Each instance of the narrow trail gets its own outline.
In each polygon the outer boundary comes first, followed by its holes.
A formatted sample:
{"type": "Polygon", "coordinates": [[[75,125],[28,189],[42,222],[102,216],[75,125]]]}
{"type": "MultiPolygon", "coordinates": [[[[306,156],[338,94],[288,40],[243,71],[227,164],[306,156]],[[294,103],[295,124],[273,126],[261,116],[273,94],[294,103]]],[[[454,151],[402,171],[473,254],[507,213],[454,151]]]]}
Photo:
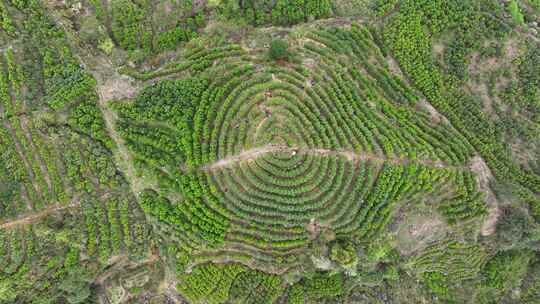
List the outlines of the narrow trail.
{"type": "Polygon", "coordinates": [[[139,87],[129,77],[120,75],[117,71],[110,59],[101,57],[91,53],[85,46],[69,23],[53,9],[49,10],[56,23],[64,29],[71,47],[75,51],[75,55],[83,65],[92,75],[96,79],[97,83],[96,90],[99,98],[98,102],[98,106],[103,115],[107,131],[114,143],[117,149],[112,149],[122,172],[124,173],[132,191],[136,195],[148,186],[141,178],[137,177],[133,162],[123,139],[118,133],[115,128],[118,117],[109,107],[107,103],[113,100],[119,100],[131,98],[137,94],[139,87]]]}
{"type": "Polygon", "coordinates": [[[255,148],[241,152],[240,154],[226,157],[210,164],[204,165],[200,168],[203,171],[211,171],[232,166],[238,163],[255,159],[267,153],[284,152],[323,156],[340,156],[345,157],[350,161],[371,161],[379,163],[390,163],[396,165],[417,164],[429,167],[440,168],[448,168],[460,170],[467,170],[467,166],[454,166],[438,160],[428,160],[404,158],[395,158],[382,156],[364,152],[346,151],[326,149],[316,148],[309,148],[291,147],[283,145],[266,145],[266,146],[255,148]]]}
{"type": "Polygon", "coordinates": [[[98,87],[97,89],[99,97],[98,105],[104,118],[108,134],[114,142],[117,148],[117,153],[115,153],[118,161],[121,166],[133,193],[137,195],[145,188],[143,184],[137,176],[131,157],[128,151],[124,140],[118,133],[115,128],[118,117],[114,112],[109,109],[107,102],[111,99],[106,92],[108,91],[108,87],[105,85],[99,85],[100,81],[98,79],[98,87]]]}
{"type": "Polygon", "coordinates": [[[250,149],[243,152],[239,154],[223,158],[213,163],[203,166],[201,170],[208,171],[228,167],[237,163],[253,159],[265,154],[270,153],[282,151],[287,151],[287,147],[283,146],[272,145],[268,145],[262,147],[250,149]]]}
{"type": "Polygon", "coordinates": [[[490,181],[494,179],[491,171],[485,162],[481,157],[478,156],[473,158],[470,168],[476,175],[476,181],[478,189],[483,193],[485,193],[485,200],[488,210],[488,214],[481,226],[480,230],[481,236],[489,236],[496,232],[496,226],[501,213],[499,201],[493,192],[490,186],[490,181]]]}
{"type": "Polygon", "coordinates": [[[78,208],[80,205],[80,201],[77,200],[67,205],[62,205],[56,204],[36,213],[27,215],[27,216],[14,220],[6,222],[0,224],[0,230],[8,229],[13,228],[19,226],[27,225],[35,222],[55,212],[64,210],[69,209],[78,208]]]}

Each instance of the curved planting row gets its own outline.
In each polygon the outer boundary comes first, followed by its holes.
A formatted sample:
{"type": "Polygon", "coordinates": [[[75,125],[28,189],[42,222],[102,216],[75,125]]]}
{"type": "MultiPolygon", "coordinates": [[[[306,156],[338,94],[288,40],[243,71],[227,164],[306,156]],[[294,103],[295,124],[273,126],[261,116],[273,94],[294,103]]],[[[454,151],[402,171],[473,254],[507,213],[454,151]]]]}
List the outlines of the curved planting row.
{"type": "Polygon", "coordinates": [[[433,122],[428,114],[415,110],[417,96],[404,80],[392,72],[386,59],[367,30],[353,25],[352,30],[334,29],[308,32],[293,51],[295,55],[287,65],[265,64],[246,55],[233,58],[230,54],[242,51],[236,47],[213,49],[196,49],[186,56],[188,65],[211,57],[213,61],[200,69],[191,69],[191,77],[161,81],[147,88],[131,103],[118,106],[121,121],[118,125],[143,174],[157,177],[159,192],[146,192],[141,199],[144,210],[157,220],[158,225],[170,227],[185,250],[196,256],[191,266],[208,261],[237,261],[255,267],[274,266],[274,272],[294,267],[323,228],[339,234],[354,233],[361,239],[369,239],[377,235],[391,219],[396,204],[412,200],[426,194],[441,195],[441,212],[458,221],[483,214],[479,198],[469,182],[461,182],[472,148],[450,125],[433,122]],[[454,205],[467,202],[462,210],[454,205]],[[172,192],[178,201],[168,200],[172,192]]]}

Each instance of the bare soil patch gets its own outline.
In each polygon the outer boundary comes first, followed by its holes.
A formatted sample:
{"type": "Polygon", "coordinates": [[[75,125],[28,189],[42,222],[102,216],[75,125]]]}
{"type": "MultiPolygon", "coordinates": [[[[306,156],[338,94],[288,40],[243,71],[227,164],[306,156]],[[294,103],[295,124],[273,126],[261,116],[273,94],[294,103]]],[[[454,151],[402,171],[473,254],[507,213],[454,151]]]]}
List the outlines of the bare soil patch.
{"type": "Polygon", "coordinates": [[[396,236],[396,246],[399,252],[403,255],[410,255],[426,247],[429,243],[443,238],[446,234],[448,228],[445,222],[434,213],[428,214],[413,214],[411,213],[405,217],[399,225],[396,236]]]}
{"type": "Polygon", "coordinates": [[[431,117],[431,121],[434,123],[438,123],[443,122],[448,123],[448,120],[441,114],[428,102],[424,99],[418,101],[416,105],[417,109],[422,109],[427,110],[431,117]]]}
{"type": "Polygon", "coordinates": [[[496,197],[493,192],[489,186],[489,182],[493,177],[492,173],[485,162],[480,156],[476,156],[471,160],[470,169],[476,173],[476,180],[478,188],[480,191],[486,194],[486,202],[488,206],[488,215],[482,224],[480,232],[482,236],[488,236],[494,233],[496,229],[496,224],[500,214],[500,210],[498,206],[498,202],[496,197]]]}
{"type": "Polygon", "coordinates": [[[109,78],[102,84],[98,88],[99,93],[102,98],[107,101],[112,100],[117,100],[130,99],[136,96],[138,92],[138,89],[135,85],[133,81],[130,77],[123,75],[116,74],[114,78],[109,78]]]}

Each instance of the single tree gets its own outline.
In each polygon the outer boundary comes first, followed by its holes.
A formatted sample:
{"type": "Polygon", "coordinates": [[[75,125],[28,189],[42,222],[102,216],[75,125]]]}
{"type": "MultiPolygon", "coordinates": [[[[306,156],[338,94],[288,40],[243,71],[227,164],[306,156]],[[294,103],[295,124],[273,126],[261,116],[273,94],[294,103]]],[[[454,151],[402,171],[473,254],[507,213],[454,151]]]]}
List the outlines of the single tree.
{"type": "Polygon", "coordinates": [[[288,58],[289,55],[288,50],[288,45],[287,41],[280,39],[273,39],[270,45],[269,55],[271,59],[276,60],[280,60],[288,58]]]}

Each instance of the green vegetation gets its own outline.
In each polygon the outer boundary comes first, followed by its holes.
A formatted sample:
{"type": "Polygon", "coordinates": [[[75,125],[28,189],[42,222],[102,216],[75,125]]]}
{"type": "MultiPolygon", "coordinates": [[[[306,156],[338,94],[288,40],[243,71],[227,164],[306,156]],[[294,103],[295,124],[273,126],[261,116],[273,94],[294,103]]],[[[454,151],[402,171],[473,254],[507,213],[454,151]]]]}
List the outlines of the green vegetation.
{"type": "Polygon", "coordinates": [[[512,18],[517,24],[522,25],[524,24],[524,16],[521,11],[519,7],[518,3],[516,0],[512,0],[508,5],[508,9],[510,14],[511,14],[512,18]]]}
{"type": "Polygon", "coordinates": [[[240,16],[247,22],[253,25],[263,25],[269,23],[282,26],[295,24],[315,19],[326,18],[330,17],[333,13],[332,4],[331,0],[279,0],[275,1],[253,0],[246,1],[228,0],[224,0],[218,8],[220,12],[225,18],[236,19],[240,16]]]}
{"type": "Polygon", "coordinates": [[[321,0],[177,1],[161,0],[65,1],[9,0],[0,2],[0,303],[161,303],[176,302],[225,304],[258,303],[536,303],[540,294],[540,51],[536,1],[458,0],[321,0]]]}
{"type": "Polygon", "coordinates": [[[289,54],[288,53],[288,43],[285,41],[281,39],[273,39],[270,45],[269,53],[269,57],[274,60],[284,59],[288,58],[289,54]]]}

